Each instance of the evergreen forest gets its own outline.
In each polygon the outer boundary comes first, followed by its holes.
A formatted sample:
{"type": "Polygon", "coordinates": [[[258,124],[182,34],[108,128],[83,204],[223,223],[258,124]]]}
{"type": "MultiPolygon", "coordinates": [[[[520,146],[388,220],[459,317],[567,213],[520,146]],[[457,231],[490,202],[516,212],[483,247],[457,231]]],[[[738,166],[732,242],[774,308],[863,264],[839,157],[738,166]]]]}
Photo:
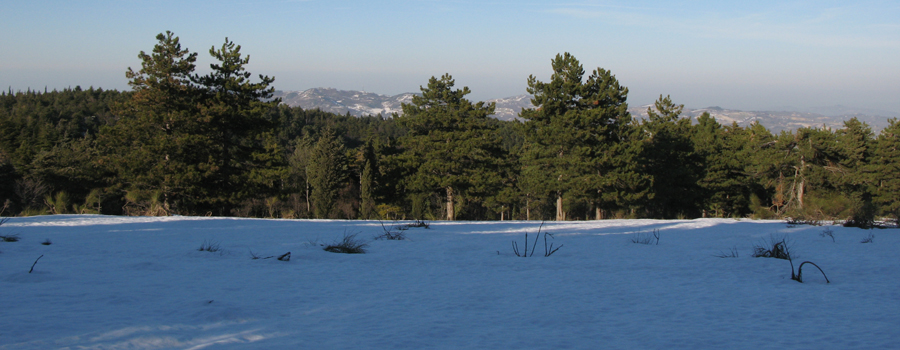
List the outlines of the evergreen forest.
{"type": "Polygon", "coordinates": [[[566,52],[551,59],[552,76],[546,82],[527,76],[527,90],[537,108],[520,112],[521,121],[493,120],[494,104],[467,100],[470,89],[456,87],[452,76],[431,77],[400,115],[356,117],[286,106],[273,97],[273,77],[248,73],[249,56],[230,40],[208,51],[215,61],[206,75],[196,73],[197,54],[181,47],[178,36],[168,32],[159,35],[151,52],[140,52],[141,68],[125,70],[131,91],[73,88],[59,90],[0,92],[0,216],[81,213],[117,215],[201,215],[279,218],[474,220],[583,220],[619,218],[683,218],[716,217],[789,218],[808,221],[837,220],[866,228],[882,218],[897,220],[900,210],[900,123],[896,118],[878,134],[857,119],[846,120],[840,130],[812,127],[773,134],[762,125],[722,125],[707,113],[694,120],[680,116],[683,107],[662,94],[644,120],[627,113],[627,90],[610,71],[598,67],[588,74],[577,59],[566,52]]]}

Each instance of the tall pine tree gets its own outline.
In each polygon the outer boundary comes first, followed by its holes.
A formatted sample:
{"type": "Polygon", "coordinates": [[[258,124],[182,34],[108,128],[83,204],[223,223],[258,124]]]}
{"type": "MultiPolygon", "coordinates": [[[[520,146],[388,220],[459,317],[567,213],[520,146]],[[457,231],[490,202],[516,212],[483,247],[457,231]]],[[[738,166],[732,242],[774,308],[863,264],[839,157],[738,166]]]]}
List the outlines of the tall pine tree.
{"type": "Polygon", "coordinates": [[[220,62],[211,66],[211,72],[204,76],[193,75],[197,54],[182,48],[178,38],[171,32],[158,35],[152,54],[141,52],[142,68],[137,71],[129,68],[126,74],[134,91],[129,100],[114,109],[119,117],[118,123],[108,132],[104,141],[109,150],[118,152],[109,159],[126,185],[125,191],[132,194],[126,198],[158,198],[163,213],[205,213],[228,214],[230,206],[251,194],[249,174],[258,164],[252,155],[265,153],[264,142],[258,135],[269,126],[263,117],[264,112],[278,104],[278,100],[270,100],[273,90],[269,86],[274,79],[260,75],[260,82],[252,83],[244,67],[250,58],[241,56],[240,47],[227,40],[220,49],[210,48],[210,54],[220,62]]]}
{"type": "Polygon", "coordinates": [[[458,214],[457,209],[460,197],[467,196],[471,200],[483,201],[486,196],[495,192],[500,182],[499,170],[502,164],[500,140],[493,133],[497,126],[487,119],[494,112],[495,104],[481,102],[473,103],[464,97],[471,92],[467,87],[454,89],[455,81],[448,73],[439,78],[430,77],[427,87],[421,87],[422,96],[414,96],[411,103],[402,105],[404,115],[396,117],[400,125],[408,129],[408,134],[400,140],[403,151],[401,157],[407,169],[412,169],[407,189],[420,193],[442,193],[445,204],[447,220],[455,220],[458,214]]]}
{"type": "Polygon", "coordinates": [[[550,197],[556,200],[556,220],[566,220],[564,198],[570,197],[573,203],[579,200],[590,203],[595,209],[599,218],[602,208],[612,205],[610,193],[616,193],[629,188],[638,188],[633,184],[642,180],[625,164],[618,164],[632,147],[624,147],[623,142],[632,140],[631,117],[627,110],[626,100],[628,89],[620,85],[614,76],[607,70],[598,67],[585,81],[583,67],[576,58],[567,52],[555,57],[551,62],[553,73],[549,82],[538,81],[533,75],[529,77],[527,91],[533,95],[532,103],[539,108],[524,111],[519,115],[524,119],[528,145],[523,156],[523,176],[530,177],[524,181],[526,196],[550,197]]]}

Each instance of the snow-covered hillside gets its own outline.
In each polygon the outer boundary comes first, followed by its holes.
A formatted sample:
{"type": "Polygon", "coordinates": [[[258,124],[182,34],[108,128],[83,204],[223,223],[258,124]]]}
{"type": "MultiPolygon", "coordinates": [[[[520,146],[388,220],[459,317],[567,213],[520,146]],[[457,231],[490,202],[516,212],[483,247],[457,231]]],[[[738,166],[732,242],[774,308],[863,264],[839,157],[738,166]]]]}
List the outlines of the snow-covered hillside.
{"type": "Polygon", "coordinates": [[[788,226],[779,221],[719,220],[622,220],[546,223],[542,230],[556,235],[548,240],[562,249],[545,258],[541,239],[532,258],[515,257],[511,242],[524,249],[526,231],[533,240],[540,222],[430,222],[430,228],[409,228],[404,241],[372,240],[384,230],[378,221],[311,221],[181,217],[156,218],[64,215],[13,218],[0,227],[0,235],[20,237],[19,242],[0,242],[0,349],[623,349],[896,349],[900,341],[900,263],[900,236],[896,229],[870,231],[840,227],[788,226]],[[812,260],[826,272],[831,284],[809,264],[803,271],[804,283],[793,282],[788,260],[750,257],[753,246],[774,238],[786,236],[797,261],[812,260]],[[321,244],[337,241],[349,233],[367,242],[367,254],[340,254],[323,251],[321,244]],[[655,230],[660,236],[646,245],[631,242],[651,236],[655,230]],[[219,244],[218,252],[197,251],[202,245],[219,244]],[[292,252],[289,262],[264,258],[292,252]],[[872,243],[859,243],[872,233],[872,243]],[[739,257],[720,258],[735,251],[739,257]]]}

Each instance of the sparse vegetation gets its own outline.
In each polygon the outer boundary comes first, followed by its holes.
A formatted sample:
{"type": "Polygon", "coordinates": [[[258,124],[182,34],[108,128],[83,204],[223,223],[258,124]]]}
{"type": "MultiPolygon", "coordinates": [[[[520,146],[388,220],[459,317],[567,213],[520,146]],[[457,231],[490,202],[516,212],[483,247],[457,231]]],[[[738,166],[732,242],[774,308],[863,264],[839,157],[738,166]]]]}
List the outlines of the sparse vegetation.
{"type": "Polygon", "coordinates": [[[204,240],[204,241],[198,249],[198,251],[217,252],[221,250],[219,242],[213,241],[204,240]]]}
{"type": "Polygon", "coordinates": [[[835,241],[835,237],[834,239],[833,231],[828,228],[827,228],[819,235],[822,237],[829,237],[831,238],[834,243],[835,241]]]}
{"type": "Polygon", "coordinates": [[[823,226],[823,222],[821,220],[806,218],[801,216],[799,217],[789,217],[785,219],[785,222],[789,228],[799,225],[823,226]]]}
{"type": "Polygon", "coordinates": [[[790,241],[786,236],[778,239],[773,236],[771,236],[768,244],[763,243],[763,244],[754,245],[753,257],[763,257],[790,260],[791,258],[791,252],[790,241]]]}
{"type": "Polygon", "coordinates": [[[870,232],[867,237],[866,237],[859,242],[863,243],[869,243],[873,242],[874,238],[874,234],[870,232]]]}
{"type": "MultiPolygon", "coordinates": [[[[516,241],[512,241],[512,245],[514,254],[518,257],[526,257],[533,256],[538,240],[541,236],[542,232],[541,231],[544,223],[542,222],[536,235],[532,247],[531,253],[529,255],[528,248],[528,232],[525,233],[525,241],[524,250],[520,252],[519,247],[516,241]]],[[[563,245],[558,246],[554,250],[552,241],[548,247],[548,242],[547,237],[556,238],[551,234],[543,231],[544,245],[544,257],[548,257],[560,249],[563,245]]]]}
{"type": "Polygon", "coordinates": [[[357,233],[351,234],[344,233],[343,238],[340,240],[326,246],[323,250],[336,253],[355,254],[360,254],[365,253],[365,249],[363,249],[369,245],[356,238],[357,233]]]}
{"type": "Polygon", "coordinates": [[[659,244],[660,234],[658,229],[654,229],[653,233],[638,233],[633,236],[631,240],[632,243],[650,245],[655,240],[655,244],[657,245],[659,244]]]}
{"type": "Polygon", "coordinates": [[[823,275],[826,281],[826,283],[830,283],[830,281],[827,277],[824,272],[819,266],[814,263],[809,261],[805,261],[798,266],[797,274],[794,274],[793,264],[791,259],[788,259],[791,265],[792,273],[791,279],[803,283],[802,276],[802,267],[806,264],[810,264],[816,267],[823,275]]]}
{"type": "Polygon", "coordinates": [[[37,258],[31,267],[29,271],[29,273],[32,273],[35,266],[40,258],[42,258],[44,256],[43,254],[37,258]]]}
{"type": "Polygon", "coordinates": [[[250,253],[251,259],[255,260],[262,259],[266,259],[275,258],[280,261],[290,261],[291,253],[292,252],[288,252],[284,254],[277,256],[270,256],[263,258],[248,249],[250,253]]]}
{"type": "Polygon", "coordinates": [[[431,227],[425,221],[416,219],[413,223],[412,223],[405,225],[409,228],[423,228],[428,229],[431,227]]]}
{"type": "Polygon", "coordinates": [[[382,221],[381,225],[384,232],[380,235],[375,236],[375,240],[402,240],[406,239],[404,232],[410,226],[403,226],[391,225],[386,227],[382,221]]]}
{"type": "Polygon", "coordinates": [[[714,256],[721,258],[737,258],[739,257],[739,253],[737,248],[736,247],[732,247],[728,252],[720,252],[720,254],[714,256]]]}
{"type": "MultiPolygon", "coordinates": [[[[5,235],[0,235],[0,241],[7,242],[15,242],[19,241],[19,236],[16,234],[9,234],[5,235]]],[[[1,226],[10,220],[9,218],[0,218],[0,226],[1,226]]]]}

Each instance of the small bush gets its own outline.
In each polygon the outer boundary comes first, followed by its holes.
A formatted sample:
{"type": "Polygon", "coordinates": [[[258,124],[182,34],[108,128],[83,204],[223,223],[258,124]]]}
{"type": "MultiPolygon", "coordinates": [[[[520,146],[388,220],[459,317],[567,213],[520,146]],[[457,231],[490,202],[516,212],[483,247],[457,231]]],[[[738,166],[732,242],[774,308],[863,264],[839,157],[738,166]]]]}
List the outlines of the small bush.
{"type": "Polygon", "coordinates": [[[211,241],[204,240],[204,241],[198,249],[198,251],[217,252],[221,250],[219,242],[211,241]]]}
{"type": "Polygon", "coordinates": [[[803,216],[797,216],[793,217],[789,217],[784,221],[788,228],[800,225],[821,226],[824,224],[823,220],[819,220],[814,218],[810,218],[803,216]]]}
{"type": "Polygon", "coordinates": [[[737,258],[740,256],[736,247],[732,247],[729,252],[720,252],[720,254],[715,256],[717,257],[722,258],[737,258]]]}
{"type": "Polygon", "coordinates": [[[658,245],[660,236],[658,228],[651,233],[639,233],[632,237],[631,241],[632,243],[650,245],[655,240],[655,244],[658,245]]]}
{"type": "Polygon", "coordinates": [[[375,240],[403,240],[406,238],[404,232],[408,227],[398,226],[392,225],[388,227],[381,223],[383,230],[383,234],[374,237],[375,240]]]}
{"type": "Polygon", "coordinates": [[[873,242],[874,238],[874,237],[873,233],[870,232],[867,237],[861,240],[861,243],[869,243],[873,242]]]}
{"type": "Polygon", "coordinates": [[[827,228],[819,235],[822,237],[829,237],[831,238],[834,243],[835,241],[835,239],[832,231],[828,228],[827,228]]]}
{"type": "MultiPolygon", "coordinates": [[[[15,234],[11,234],[7,235],[0,235],[0,241],[7,242],[15,242],[19,241],[19,236],[15,234]]],[[[0,226],[9,221],[9,218],[0,218],[0,226]]]]}
{"type": "Polygon", "coordinates": [[[405,225],[409,228],[422,228],[429,229],[430,227],[428,223],[427,225],[427,222],[420,220],[416,219],[415,222],[405,225]]]}
{"type": "Polygon", "coordinates": [[[754,245],[753,257],[764,257],[791,260],[791,250],[790,243],[787,237],[783,237],[778,239],[772,236],[767,244],[754,245]]]}
{"type": "Polygon", "coordinates": [[[333,244],[326,246],[323,250],[330,252],[338,253],[353,254],[360,254],[365,253],[365,249],[363,249],[369,245],[360,240],[356,238],[357,234],[347,234],[345,233],[342,240],[334,242],[333,244]]]}
{"type": "MultiPolygon", "coordinates": [[[[541,236],[541,230],[544,223],[542,222],[540,226],[537,234],[534,241],[530,255],[528,251],[528,232],[525,233],[525,241],[524,250],[520,252],[519,247],[516,241],[512,241],[512,245],[514,253],[517,257],[526,257],[533,256],[538,240],[541,236]]],[[[553,249],[553,243],[548,244],[547,237],[555,238],[552,234],[545,232],[543,233],[544,243],[544,257],[549,257],[563,246],[563,244],[553,249]]]]}

